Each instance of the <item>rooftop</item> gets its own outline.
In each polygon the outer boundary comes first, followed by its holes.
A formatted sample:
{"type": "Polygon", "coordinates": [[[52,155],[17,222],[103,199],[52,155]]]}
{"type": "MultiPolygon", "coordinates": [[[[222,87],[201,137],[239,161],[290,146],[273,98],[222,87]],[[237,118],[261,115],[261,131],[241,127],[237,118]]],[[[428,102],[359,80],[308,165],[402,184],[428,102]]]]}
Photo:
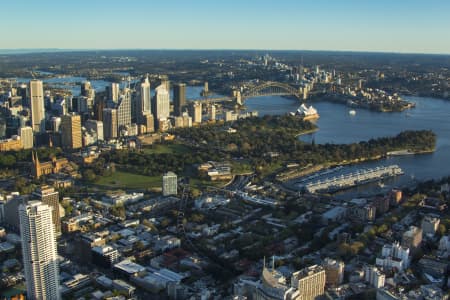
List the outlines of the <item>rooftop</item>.
{"type": "Polygon", "coordinates": [[[144,267],[129,260],[124,260],[114,265],[114,268],[117,269],[121,270],[129,274],[133,274],[145,271],[146,270],[145,267],[144,267]]]}

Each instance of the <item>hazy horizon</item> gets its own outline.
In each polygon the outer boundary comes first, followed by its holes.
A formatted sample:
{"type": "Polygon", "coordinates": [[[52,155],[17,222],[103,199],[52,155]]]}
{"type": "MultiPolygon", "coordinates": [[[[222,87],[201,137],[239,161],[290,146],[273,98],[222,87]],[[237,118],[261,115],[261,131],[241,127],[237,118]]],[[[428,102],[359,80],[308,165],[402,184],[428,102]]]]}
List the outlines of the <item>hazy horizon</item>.
{"type": "Polygon", "coordinates": [[[387,0],[369,1],[346,0],[333,2],[322,0],[315,1],[287,0],[212,1],[200,0],[193,1],[171,0],[157,2],[130,0],[125,3],[117,0],[103,1],[60,1],[48,0],[34,1],[17,0],[4,2],[2,8],[5,13],[0,20],[0,27],[7,28],[2,35],[2,49],[64,49],[77,50],[81,49],[104,50],[115,49],[172,50],[268,50],[377,52],[427,54],[450,54],[450,41],[444,37],[448,36],[450,2],[443,0],[412,0],[407,3],[387,0]]]}
{"type": "Polygon", "coordinates": [[[239,49],[235,48],[0,48],[0,54],[25,54],[53,52],[75,52],[79,51],[83,52],[96,51],[256,51],[279,52],[320,52],[339,53],[384,54],[413,55],[436,55],[449,56],[450,52],[448,53],[407,52],[391,51],[385,51],[381,50],[377,51],[369,50],[345,50],[323,49],[265,49],[261,48],[259,49],[243,48],[239,49]]]}

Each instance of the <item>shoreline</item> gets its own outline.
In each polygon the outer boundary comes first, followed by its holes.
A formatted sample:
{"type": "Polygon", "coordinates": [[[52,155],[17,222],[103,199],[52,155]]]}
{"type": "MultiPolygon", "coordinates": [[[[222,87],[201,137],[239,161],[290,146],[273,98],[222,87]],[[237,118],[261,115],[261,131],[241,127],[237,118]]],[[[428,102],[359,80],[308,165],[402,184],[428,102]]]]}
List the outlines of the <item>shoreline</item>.
{"type": "Polygon", "coordinates": [[[386,157],[393,156],[403,156],[412,155],[429,154],[434,153],[436,149],[426,150],[419,150],[415,151],[410,149],[400,149],[402,150],[398,150],[390,151],[386,153],[386,157]]]}
{"type": "Polygon", "coordinates": [[[305,135],[311,134],[316,132],[320,130],[321,129],[317,127],[317,128],[301,132],[295,135],[294,137],[298,138],[299,137],[305,135]]]}
{"type": "Polygon", "coordinates": [[[321,101],[342,104],[350,108],[366,109],[367,110],[382,113],[397,113],[401,112],[415,108],[415,103],[410,101],[402,100],[401,101],[405,102],[405,105],[398,107],[376,107],[356,102],[351,98],[345,95],[324,94],[322,95],[314,95],[308,99],[312,102],[317,102],[321,101]],[[351,101],[355,104],[354,105],[350,105],[346,102],[351,101]]]}
{"type": "MultiPolygon", "coordinates": [[[[296,172],[295,171],[290,174],[286,174],[287,178],[276,178],[279,182],[288,188],[293,190],[289,181],[295,180],[298,178],[302,177],[321,171],[325,169],[330,168],[341,166],[347,166],[360,163],[373,161],[377,161],[383,159],[385,159],[389,157],[388,153],[382,155],[375,156],[368,158],[359,158],[347,161],[346,160],[339,162],[331,162],[325,163],[318,165],[305,168],[296,172]]],[[[406,155],[411,155],[430,154],[435,152],[435,149],[431,150],[426,150],[414,151],[406,155]]],[[[404,150],[396,150],[399,151],[406,151],[404,150]]],[[[394,150],[390,152],[395,152],[394,150]]],[[[396,156],[401,156],[400,154],[396,156]]],[[[279,175],[277,173],[276,177],[279,175]]]]}

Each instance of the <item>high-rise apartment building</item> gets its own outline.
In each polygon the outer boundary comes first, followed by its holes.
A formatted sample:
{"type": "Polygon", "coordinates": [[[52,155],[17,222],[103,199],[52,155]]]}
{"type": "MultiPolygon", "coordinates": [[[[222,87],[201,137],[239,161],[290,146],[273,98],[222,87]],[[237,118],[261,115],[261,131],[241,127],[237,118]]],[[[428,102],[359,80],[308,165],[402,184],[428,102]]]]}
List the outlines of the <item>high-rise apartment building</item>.
{"type": "Polygon", "coordinates": [[[88,97],[89,91],[91,89],[91,85],[89,81],[86,81],[81,83],[81,95],[84,96],[88,97]]]}
{"type": "MultiPolygon", "coordinates": [[[[291,289],[290,289],[285,276],[273,268],[271,269],[267,268],[264,264],[259,284],[257,284],[253,290],[252,295],[252,299],[265,300],[293,300],[297,298],[293,295],[291,295],[291,289]]],[[[299,293],[295,291],[297,295],[299,293]]]]}
{"type": "Polygon", "coordinates": [[[51,130],[54,132],[59,132],[60,130],[61,122],[61,118],[59,117],[52,117],[51,122],[51,130]]]}
{"type": "Polygon", "coordinates": [[[323,267],[325,271],[326,275],[326,285],[332,287],[336,287],[343,283],[344,275],[344,262],[329,258],[325,258],[324,260],[323,267]]]}
{"type": "Polygon", "coordinates": [[[82,147],[82,143],[81,120],[81,116],[74,114],[62,116],[61,121],[62,145],[64,149],[78,149],[82,147]]]}
{"type": "Polygon", "coordinates": [[[49,205],[52,209],[52,221],[54,225],[54,228],[56,235],[60,235],[61,231],[61,220],[59,210],[59,192],[52,187],[44,185],[35,190],[33,196],[37,197],[43,203],[49,205]]]}
{"type": "Polygon", "coordinates": [[[162,75],[164,76],[160,76],[160,84],[165,86],[166,90],[169,91],[170,91],[170,80],[169,80],[167,75],[162,75]]]}
{"type": "Polygon", "coordinates": [[[18,136],[19,134],[22,143],[23,149],[32,149],[33,147],[33,131],[32,127],[27,126],[25,127],[20,127],[18,131],[18,136]]]}
{"type": "Polygon", "coordinates": [[[127,126],[131,125],[131,93],[130,89],[126,88],[124,91],[123,95],[120,96],[119,103],[117,107],[117,122],[118,130],[120,130],[126,127],[127,126]]]}
{"type": "Polygon", "coordinates": [[[197,123],[198,124],[202,122],[202,103],[197,101],[196,101],[191,105],[191,109],[190,114],[191,114],[193,123],[197,123]]]}
{"type": "Polygon", "coordinates": [[[169,92],[164,84],[160,84],[155,90],[155,95],[152,100],[152,111],[154,115],[155,119],[155,122],[162,119],[166,119],[169,117],[170,113],[170,99],[169,92]]]}
{"type": "Polygon", "coordinates": [[[97,140],[104,140],[104,130],[103,123],[102,121],[92,120],[88,120],[85,122],[85,126],[87,130],[95,132],[97,137],[97,140]]]}
{"type": "Polygon", "coordinates": [[[291,278],[291,287],[295,288],[301,293],[297,299],[302,300],[316,299],[318,297],[324,294],[324,290],[326,279],[326,274],[324,269],[322,266],[315,265],[308,267],[294,273],[291,278]]]}
{"type": "Polygon", "coordinates": [[[378,288],[382,288],[385,284],[385,274],[382,273],[377,267],[373,266],[366,266],[365,269],[365,281],[369,283],[372,286],[378,289],[378,288]]]}
{"type": "Polygon", "coordinates": [[[145,113],[143,114],[143,118],[142,125],[146,126],[145,127],[145,133],[150,133],[154,132],[154,127],[155,123],[153,115],[149,113],[145,113]]]}
{"type": "Polygon", "coordinates": [[[173,94],[174,114],[176,116],[181,116],[182,114],[183,109],[186,105],[186,84],[184,83],[178,83],[173,85],[173,94]]]}
{"type": "Polygon", "coordinates": [[[164,197],[165,196],[172,195],[176,195],[177,193],[177,176],[175,173],[171,172],[167,172],[167,173],[163,175],[163,184],[162,189],[164,197]]]}
{"type": "Polygon", "coordinates": [[[95,97],[95,91],[90,82],[88,81],[86,81],[81,84],[81,95],[85,97],[89,98],[93,100],[95,97]]]}
{"type": "Polygon", "coordinates": [[[210,119],[211,121],[215,121],[216,119],[216,108],[215,104],[211,104],[210,108],[209,106],[209,111],[210,119]]]}
{"type": "Polygon", "coordinates": [[[147,113],[151,113],[151,95],[150,84],[149,80],[147,76],[140,85],[139,96],[139,103],[138,108],[139,106],[138,116],[142,116],[147,113]]]}
{"type": "Polygon", "coordinates": [[[423,233],[423,235],[434,236],[436,233],[439,227],[440,221],[439,217],[436,215],[425,215],[423,219],[422,218],[421,226],[423,233]]]}
{"type": "Polygon", "coordinates": [[[111,139],[116,139],[118,136],[117,114],[117,109],[115,109],[107,108],[103,110],[103,121],[104,137],[106,140],[111,139]]]}
{"type": "Polygon", "coordinates": [[[185,113],[184,112],[182,116],[183,120],[183,127],[192,127],[192,117],[188,115],[190,114],[185,113]]]}
{"type": "Polygon", "coordinates": [[[27,290],[27,298],[39,300],[44,299],[61,299],[59,291],[59,282],[57,254],[57,249],[55,237],[54,227],[52,223],[52,207],[39,201],[32,201],[27,204],[23,204],[19,206],[19,215],[22,243],[22,249],[25,279],[27,290]]]}
{"type": "Polygon", "coordinates": [[[394,269],[394,268],[400,271],[406,270],[409,266],[410,262],[410,249],[406,247],[402,246],[397,242],[390,244],[386,244],[383,246],[381,256],[376,258],[376,265],[382,267],[386,270],[394,269]]]}
{"type": "Polygon", "coordinates": [[[422,241],[422,229],[414,226],[410,226],[409,230],[406,231],[402,236],[402,240],[401,245],[408,248],[412,251],[414,251],[419,248],[420,245],[422,241]]]}
{"type": "Polygon", "coordinates": [[[45,112],[44,99],[43,82],[39,80],[31,80],[29,84],[29,90],[31,110],[32,126],[34,132],[37,133],[45,132],[45,112]]]}
{"type": "Polygon", "coordinates": [[[111,84],[107,89],[108,100],[112,100],[113,102],[117,103],[119,99],[120,89],[119,83],[111,83],[111,84]]]}

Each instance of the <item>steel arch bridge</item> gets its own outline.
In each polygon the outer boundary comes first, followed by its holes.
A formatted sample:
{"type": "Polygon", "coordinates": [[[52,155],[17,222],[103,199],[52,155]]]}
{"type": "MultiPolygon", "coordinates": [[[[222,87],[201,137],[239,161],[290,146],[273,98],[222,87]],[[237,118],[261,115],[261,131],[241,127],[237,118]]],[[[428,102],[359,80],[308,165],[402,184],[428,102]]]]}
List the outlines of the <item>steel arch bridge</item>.
{"type": "Polygon", "coordinates": [[[244,92],[241,96],[242,100],[253,97],[266,96],[282,96],[289,95],[294,96],[299,99],[302,99],[302,96],[298,89],[291,86],[287,84],[277,82],[273,82],[265,82],[259,85],[255,86],[244,92]]]}

